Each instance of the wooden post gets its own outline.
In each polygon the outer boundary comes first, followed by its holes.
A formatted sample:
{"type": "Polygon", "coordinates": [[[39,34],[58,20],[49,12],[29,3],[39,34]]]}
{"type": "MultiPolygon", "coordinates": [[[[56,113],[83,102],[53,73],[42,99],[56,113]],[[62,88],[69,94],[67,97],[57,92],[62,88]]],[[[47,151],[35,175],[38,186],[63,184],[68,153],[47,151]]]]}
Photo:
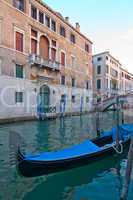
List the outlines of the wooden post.
{"type": "Polygon", "coordinates": [[[124,101],[121,101],[121,105],[122,115],[122,124],[124,124],[124,110],[123,112],[124,106],[124,101]]]}
{"type": "Polygon", "coordinates": [[[116,145],[118,149],[119,147],[119,98],[117,95],[116,99],[117,111],[117,117],[116,122],[117,120],[116,133],[116,145]]]}
{"type": "Polygon", "coordinates": [[[127,200],[129,187],[130,183],[132,170],[133,166],[133,136],[131,139],[130,148],[128,154],[127,168],[126,169],[125,180],[124,187],[122,192],[121,199],[119,200],[127,200]]]}
{"type": "Polygon", "coordinates": [[[96,116],[96,127],[97,137],[100,137],[100,122],[99,115],[99,111],[97,109],[96,116]]]}

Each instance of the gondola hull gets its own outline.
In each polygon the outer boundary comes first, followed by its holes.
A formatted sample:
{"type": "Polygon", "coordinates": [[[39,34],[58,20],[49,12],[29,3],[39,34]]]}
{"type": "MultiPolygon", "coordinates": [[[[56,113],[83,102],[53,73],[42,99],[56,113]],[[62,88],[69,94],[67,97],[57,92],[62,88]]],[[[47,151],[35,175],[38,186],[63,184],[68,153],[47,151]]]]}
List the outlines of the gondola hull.
{"type": "MultiPolygon", "coordinates": [[[[67,159],[48,161],[40,161],[24,159],[26,158],[21,154],[20,149],[18,152],[18,161],[19,161],[18,165],[18,169],[21,174],[26,177],[34,177],[48,174],[62,171],[78,167],[83,166],[96,161],[100,160],[105,157],[110,156],[116,153],[115,149],[111,146],[96,152],[92,153],[90,153],[77,157],[67,159]]],[[[111,139],[111,137],[108,137],[104,138],[100,138],[92,141],[94,142],[101,145],[105,143],[106,142],[108,143],[111,139]]],[[[130,139],[128,139],[124,142],[123,140],[122,144],[125,149],[128,145],[130,141],[130,139]]]]}

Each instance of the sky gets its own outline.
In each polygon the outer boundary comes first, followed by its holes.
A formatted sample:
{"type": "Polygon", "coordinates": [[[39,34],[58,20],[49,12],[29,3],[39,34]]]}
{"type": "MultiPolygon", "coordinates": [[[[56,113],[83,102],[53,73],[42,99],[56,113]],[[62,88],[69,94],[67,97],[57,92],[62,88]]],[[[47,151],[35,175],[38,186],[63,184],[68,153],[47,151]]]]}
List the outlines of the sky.
{"type": "Polygon", "coordinates": [[[129,72],[133,73],[133,0],[44,0],[45,4],[46,3],[55,10],[61,13],[64,17],[68,16],[70,17],[70,21],[74,26],[76,22],[79,22],[81,27],[81,32],[87,36],[93,43],[93,54],[99,53],[105,51],[109,51],[117,59],[121,62],[124,68],[128,69],[129,72]]]}

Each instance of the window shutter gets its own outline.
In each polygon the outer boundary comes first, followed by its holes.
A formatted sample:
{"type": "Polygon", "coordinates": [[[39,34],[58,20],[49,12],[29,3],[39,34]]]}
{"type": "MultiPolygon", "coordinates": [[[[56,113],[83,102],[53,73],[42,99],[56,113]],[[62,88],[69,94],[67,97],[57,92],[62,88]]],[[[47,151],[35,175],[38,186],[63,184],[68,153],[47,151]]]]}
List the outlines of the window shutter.
{"type": "Polygon", "coordinates": [[[23,52],[23,34],[18,32],[16,32],[16,50],[23,52]]]}
{"type": "Polygon", "coordinates": [[[31,39],[31,53],[33,54],[37,54],[37,41],[33,39],[31,39]]]}
{"type": "Polygon", "coordinates": [[[61,52],[61,65],[64,66],[65,66],[65,53],[61,52]]]}
{"type": "Polygon", "coordinates": [[[56,49],[52,48],[51,51],[51,60],[54,62],[56,59],[56,49]]]}
{"type": "Polygon", "coordinates": [[[23,78],[23,66],[19,65],[16,65],[16,77],[19,78],[23,78]]]}

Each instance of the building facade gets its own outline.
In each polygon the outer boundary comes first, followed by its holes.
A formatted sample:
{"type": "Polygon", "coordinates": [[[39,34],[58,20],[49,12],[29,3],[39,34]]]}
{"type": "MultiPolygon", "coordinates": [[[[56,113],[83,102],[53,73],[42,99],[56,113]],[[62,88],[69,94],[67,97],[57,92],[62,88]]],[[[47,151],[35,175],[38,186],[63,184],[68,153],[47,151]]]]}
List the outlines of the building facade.
{"type": "Polygon", "coordinates": [[[80,26],[78,22],[74,28],[70,23],[68,17],[64,18],[61,14],[54,11],[48,6],[40,0],[0,0],[0,7],[0,69],[1,95],[0,102],[2,109],[0,114],[1,118],[26,116],[34,116],[38,110],[38,112],[49,112],[56,111],[57,113],[64,112],[75,112],[90,111],[92,107],[92,90],[93,92],[92,83],[93,74],[92,59],[92,42],[80,32],[80,26]]]}
{"type": "Polygon", "coordinates": [[[104,52],[93,56],[93,68],[94,74],[93,72],[94,98],[98,101],[102,100],[115,95],[118,94],[125,94],[130,91],[133,90],[133,74],[130,73],[122,67],[121,63],[108,52],[104,52]]]}

